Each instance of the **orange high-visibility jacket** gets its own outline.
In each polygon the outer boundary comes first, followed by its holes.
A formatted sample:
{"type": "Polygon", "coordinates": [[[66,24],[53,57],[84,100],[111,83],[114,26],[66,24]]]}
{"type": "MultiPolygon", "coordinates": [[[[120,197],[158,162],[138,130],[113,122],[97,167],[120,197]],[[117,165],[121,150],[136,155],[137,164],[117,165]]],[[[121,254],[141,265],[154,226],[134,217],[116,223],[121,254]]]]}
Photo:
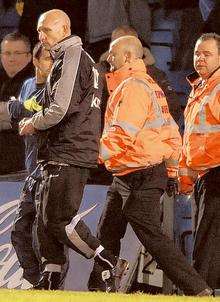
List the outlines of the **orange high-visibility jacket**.
{"type": "Polygon", "coordinates": [[[185,112],[185,130],[181,155],[179,166],[179,176],[181,192],[188,193],[193,190],[193,184],[197,178],[207,172],[208,169],[216,167],[220,165],[220,70],[218,70],[207,80],[203,83],[201,78],[191,81],[192,89],[185,112]]]}
{"type": "Polygon", "coordinates": [[[122,175],[154,165],[165,161],[167,166],[169,176],[173,177],[177,176],[178,163],[181,147],[181,138],[176,124],[170,114],[165,96],[162,90],[146,72],[146,68],[142,60],[138,59],[133,63],[128,63],[118,70],[107,75],[107,83],[110,94],[105,115],[105,126],[101,140],[100,153],[100,158],[105,164],[106,168],[115,175],[122,175]]]}

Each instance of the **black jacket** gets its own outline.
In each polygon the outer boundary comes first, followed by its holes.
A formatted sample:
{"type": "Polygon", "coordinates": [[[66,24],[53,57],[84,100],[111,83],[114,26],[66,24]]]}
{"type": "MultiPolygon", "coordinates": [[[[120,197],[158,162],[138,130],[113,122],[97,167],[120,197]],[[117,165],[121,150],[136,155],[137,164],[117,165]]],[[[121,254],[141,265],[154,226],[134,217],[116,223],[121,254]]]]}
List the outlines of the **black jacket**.
{"type": "Polygon", "coordinates": [[[70,36],[55,46],[51,52],[54,62],[51,72],[46,83],[42,104],[44,104],[44,110],[37,113],[32,117],[32,123],[35,128],[42,131],[42,135],[47,133],[47,152],[43,154],[39,151],[39,159],[48,160],[86,167],[95,167],[97,163],[101,123],[100,100],[102,88],[98,84],[98,73],[94,62],[82,48],[80,38],[76,36],[70,36]]]}
{"type": "Polygon", "coordinates": [[[0,70],[0,101],[2,101],[7,102],[12,95],[16,98],[18,97],[22,86],[23,82],[34,75],[34,71],[32,63],[29,63],[28,65],[19,72],[12,78],[9,77],[4,70],[0,70]]]}
{"type": "MultiPolygon", "coordinates": [[[[18,133],[16,124],[12,124],[13,128],[9,130],[0,131],[0,174],[6,174],[24,169],[24,144],[23,139],[18,133]]],[[[28,64],[25,68],[15,75],[13,78],[9,78],[4,70],[0,74],[0,101],[7,102],[13,95],[16,99],[18,97],[23,83],[26,79],[32,76],[34,72],[32,64],[28,64]]]]}

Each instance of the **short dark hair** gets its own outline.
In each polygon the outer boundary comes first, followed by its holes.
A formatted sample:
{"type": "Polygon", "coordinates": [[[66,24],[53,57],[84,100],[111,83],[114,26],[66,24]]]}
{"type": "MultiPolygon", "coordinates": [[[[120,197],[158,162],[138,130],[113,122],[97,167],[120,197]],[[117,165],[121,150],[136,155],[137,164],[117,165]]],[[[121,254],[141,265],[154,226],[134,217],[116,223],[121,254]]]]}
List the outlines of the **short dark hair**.
{"type": "Polygon", "coordinates": [[[6,10],[7,10],[15,6],[15,0],[2,0],[2,7],[6,10]]]}
{"type": "Polygon", "coordinates": [[[216,41],[216,44],[218,49],[219,55],[220,53],[220,35],[219,35],[216,33],[205,33],[201,35],[198,39],[196,43],[200,41],[203,42],[201,41],[214,40],[216,41]]]}
{"type": "Polygon", "coordinates": [[[17,32],[8,33],[10,34],[5,35],[1,42],[1,46],[3,42],[8,41],[23,41],[27,48],[30,53],[31,49],[31,45],[30,41],[28,37],[24,35],[19,32],[15,31],[17,32]]]}

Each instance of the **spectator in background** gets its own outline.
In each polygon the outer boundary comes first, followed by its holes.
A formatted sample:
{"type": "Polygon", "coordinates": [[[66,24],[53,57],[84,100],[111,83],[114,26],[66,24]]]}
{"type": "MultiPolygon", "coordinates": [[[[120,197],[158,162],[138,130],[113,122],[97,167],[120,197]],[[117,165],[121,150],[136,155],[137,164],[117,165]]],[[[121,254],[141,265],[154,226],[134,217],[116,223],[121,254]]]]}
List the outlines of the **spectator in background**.
{"type": "MultiPolygon", "coordinates": [[[[199,8],[198,4],[198,0],[192,0],[188,1],[184,0],[165,0],[164,3],[164,8],[169,12],[173,12],[173,14],[178,15],[180,20],[180,24],[177,33],[175,33],[176,40],[173,43],[172,51],[172,55],[171,70],[185,70],[189,71],[193,70],[193,59],[192,61],[193,54],[194,44],[201,32],[203,23],[202,17],[199,8]]],[[[173,31],[176,32],[176,26],[173,31]]]]}
{"type": "Polygon", "coordinates": [[[88,0],[88,28],[87,39],[89,44],[89,48],[87,50],[94,58],[98,60],[101,54],[108,49],[110,41],[112,31],[117,27],[124,24],[131,26],[137,31],[138,35],[144,44],[148,44],[148,46],[150,42],[151,28],[151,11],[147,2],[149,1],[137,0],[136,1],[130,0],[88,0]]]}
{"type": "Polygon", "coordinates": [[[208,18],[215,5],[216,0],[199,0],[199,6],[203,20],[206,21],[208,18]]]}
{"type": "MultiPolygon", "coordinates": [[[[1,61],[3,69],[0,73],[0,102],[8,102],[11,97],[18,98],[23,82],[28,78],[32,76],[34,72],[31,60],[32,56],[30,50],[30,43],[27,37],[17,32],[6,35],[1,42],[1,61]]],[[[18,134],[16,124],[8,122],[4,127],[0,133],[0,174],[5,174],[24,169],[24,146],[23,139],[18,134]]]]}
{"type": "Polygon", "coordinates": [[[0,0],[0,42],[6,34],[16,31],[18,29],[20,17],[16,10],[15,5],[16,0],[0,0]]]}
{"type": "Polygon", "coordinates": [[[203,33],[214,32],[218,34],[220,34],[220,1],[218,0],[201,0],[200,3],[200,8],[203,18],[204,22],[203,33]]]}

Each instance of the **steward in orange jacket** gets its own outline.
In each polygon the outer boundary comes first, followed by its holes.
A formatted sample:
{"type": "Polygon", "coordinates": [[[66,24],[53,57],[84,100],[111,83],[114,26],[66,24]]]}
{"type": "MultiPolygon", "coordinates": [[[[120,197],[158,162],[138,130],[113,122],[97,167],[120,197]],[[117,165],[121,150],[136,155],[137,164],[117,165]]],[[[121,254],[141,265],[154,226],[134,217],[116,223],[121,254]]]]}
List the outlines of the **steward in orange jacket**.
{"type": "Polygon", "coordinates": [[[205,81],[200,77],[195,78],[195,74],[188,77],[188,79],[192,87],[192,91],[189,97],[188,103],[185,112],[185,129],[183,141],[183,147],[181,155],[181,159],[179,165],[179,176],[181,192],[184,193],[190,193],[193,189],[193,185],[199,176],[201,176],[212,168],[220,166],[220,69],[218,69],[205,81]]]}
{"type": "MultiPolygon", "coordinates": [[[[172,241],[163,234],[160,225],[160,199],[167,185],[167,172],[172,178],[176,176],[181,140],[178,128],[171,116],[163,92],[150,76],[146,74],[145,64],[141,59],[143,55],[143,48],[139,40],[133,36],[124,36],[113,41],[110,45],[108,60],[114,73],[107,75],[108,86],[110,93],[110,98],[107,105],[104,130],[101,140],[100,157],[105,164],[108,170],[112,172],[114,176],[113,181],[108,190],[106,204],[99,223],[97,234],[104,247],[110,250],[117,257],[120,252],[120,241],[124,236],[128,221],[139,240],[157,262],[171,280],[187,294],[196,295],[203,295],[204,291],[210,293],[207,285],[192,267],[188,263],[180,251],[175,248],[172,241]]],[[[94,268],[90,276],[88,287],[92,290],[102,290],[101,282],[97,285],[101,270],[95,260],[94,268]]]]}
{"type": "Polygon", "coordinates": [[[105,117],[105,125],[101,141],[100,158],[105,164],[107,169],[115,175],[122,175],[158,164],[165,160],[169,177],[176,177],[181,144],[181,138],[176,124],[170,114],[166,99],[162,90],[150,76],[146,72],[144,61],[138,58],[135,62],[128,64],[113,73],[107,74],[107,83],[110,94],[105,117]]]}
{"type": "Polygon", "coordinates": [[[194,267],[213,289],[220,288],[220,205],[220,35],[209,33],[201,36],[196,43],[194,53],[194,67],[199,76],[193,80],[191,75],[189,79],[192,86],[192,90],[185,112],[185,130],[182,153],[179,165],[179,169],[180,191],[185,194],[190,193],[194,190],[195,201],[197,207],[195,215],[195,241],[193,254],[194,262],[194,267]]]}

